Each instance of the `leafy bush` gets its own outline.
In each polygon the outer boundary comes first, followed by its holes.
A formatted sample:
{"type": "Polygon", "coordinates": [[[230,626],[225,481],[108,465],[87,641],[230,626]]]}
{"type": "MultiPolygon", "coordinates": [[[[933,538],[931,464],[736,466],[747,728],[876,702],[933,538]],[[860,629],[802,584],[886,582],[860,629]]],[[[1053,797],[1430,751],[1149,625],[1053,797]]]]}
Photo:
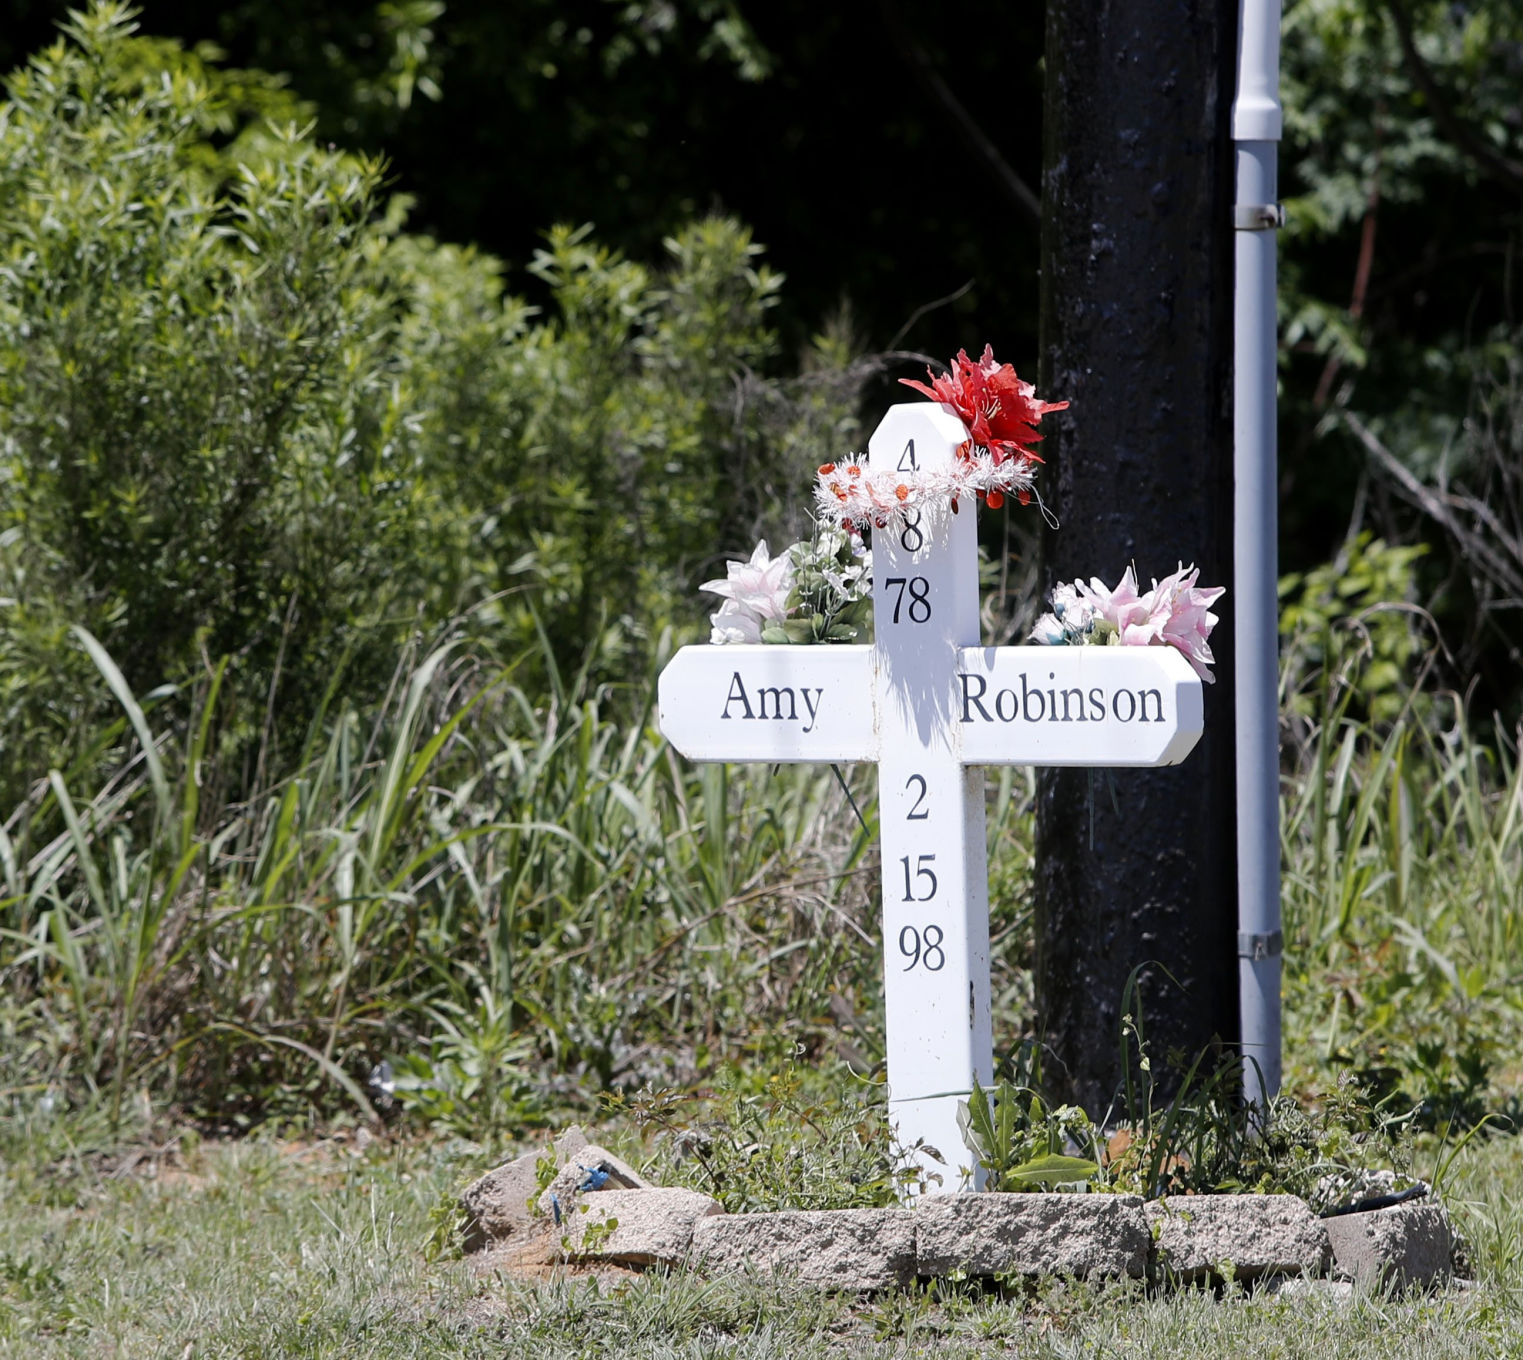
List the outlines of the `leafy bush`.
{"type": "MultiPolygon", "coordinates": [[[[368,266],[381,167],[317,147],[292,128],[274,137],[225,184],[214,182],[198,155],[217,97],[181,67],[140,71],[123,10],[105,5],[75,19],[63,41],[12,77],[0,146],[0,404],[8,559],[26,574],[3,627],[43,654],[63,614],[98,635],[138,692],[195,674],[203,657],[240,656],[239,674],[273,686],[268,699],[310,712],[346,649],[369,642],[392,610],[410,604],[404,565],[418,550],[408,412],[387,372],[390,300],[368,266]]],[[[35,698],[36,727],[66,746],[71,716],[36,670],[9,666],[35,698]]]]}
{"type": "Polygon", "coordinates": [[[1523,39],[1523,12],[1513,0],[1395,4],[1372,0],[1294,0],[1285,6],[1282,77],[1285,111],[1281,295],[1281,507],[1287,560],[1302,566],[1332,552],[1350,524],[1373,523],[1388,542],[1423,540],[1435,550],[1423,568],[1425,594],[1459,660],[1457,683],[1513,717],[1518,713],[1518,597],[1523,586],[1523,529],[1506,410],[1517,367],[1518,337],[1507,266],[1515,226],[1523,127],[1515,115],[1516,58],[1523,39]]]}
{"type": "Polygon", "coordinates": [[[553,667],[579,666],[590,648],[598,673],[623,677],[647,663],[665,626],[698,616],[690,589],[727,542],[740,543],[762,513],[773,459],[801,456],[790,430],[843,427],[870,370],[833,367],[836,381],[792,389],[754,374],[776,349],[764,319],[780,284],[743,227],[724,218],[696,222],[667,240],[668,265],[655,270],[599,248],[586,228],[555,228],[530,267],[552,300],[547,316],[505,292],[500,262],[404,232],[405,199],[384,199],[381,163],[328,149],[291,121],[303,107],[266,76],[224,70],[172,43],[135,38],[126,9],[99,1],[67,25],[65,38],[11,78],[0,149],[0,713],[7,725],[0,788],[72,761],[111,705],[67,629],[79,623],[102,642],[139,696],[205,679],[222,657],[234,658],[214,748],[243,762],[225,773],[235,794],[252,790],[271,739],[294,756],[335,685],[362,703],[380,699],[405,640],[438,634],[463,608],[499,656],[519,655],[547,636],[553,667]]]}
{"type": "Polygon", "coordinates": [[[678,609],[676,599],[731,533],[747,494],[728,466],[736,438],[729,412],[736,372],[769,356],[773,343],[761,320],[781,280],[756,264],[759,248],[732,222],[716,219],[696,224],[666,243],[674,264],[666,277],[596,246],[586,229],[555,228],[529,268],[550,289],[555,318],[533,327],[516,303],[504,320],[491,290],[480,292],[475,280],[439,278],[437,259],[404,246],[408,281],[425,308],[414,325],[437,338],[422,371],[456,377],[428,421],[441,446],[438,474],[452,502],[477,510],[471,554],[480,589],[496,597],[490,611],[513,639],[526,643],[542,625],[557,660],[566,663],[595,647],[601,673],[622,674],[649,657],[655,638],[678,609]],[[460,335],[453,323],[461,310],[478,323],[460,335]],[[462,281],[478,291],[468,299],[457,291],[462,281]]]}
{"type": "Polygon", "coordinates": [[[1285,649],[1289,706],[1297,719],[1325,711],[1330,696],[1338,695],[1376,723],[1388,724],[1415,698],[1421,698],[1422,664],[1426,654],[1418,624],[1424,613],[1415,603],[1415,565],[1427,550],[1424,545],[1396,546],[1363,531],[1343,548],[1335,560],[1305,573],[1290,573],[1279,579],[1280,629],[1285,649]]]}

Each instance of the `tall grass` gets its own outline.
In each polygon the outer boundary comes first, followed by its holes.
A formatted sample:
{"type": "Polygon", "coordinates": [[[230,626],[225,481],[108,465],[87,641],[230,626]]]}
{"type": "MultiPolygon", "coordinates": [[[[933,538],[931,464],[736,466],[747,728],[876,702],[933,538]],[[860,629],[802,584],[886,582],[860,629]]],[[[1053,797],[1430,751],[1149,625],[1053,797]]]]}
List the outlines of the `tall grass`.
{"type": "MultiPolygon", "coordinates": [[[[540,697],[458,640],[404,660],[379,711],[362,716],[333,695],[289,770],[269,769],[255,798],[232,805],[218,798],[219,699],[228,667],[214,668],[194,694],[139,700],[93,638],[78,639],[120,703],[122,721],[95,744],[113,759],[42,775],[0,826],[0,1093],[105,1100],[114,1119],[140,1091],[224,1126],[348,1109],[368,1118],[394,1093],[435,1123],[473,1134],[509,1132],[616,1087],[694,1084],[728,1061],[770,1064],[796,1051],[871,1067],[882,1055],[872,772],[848,770],[855,806],[828,769],[691,766],[653,730],[649,682],[617,694],[534,658],[550,689],[540,697]],[[366,1079],[385,1061],[396,1085],[366,1079]]],[[[1361,668],[1332,647],[1317,666],[1288,648],[1283,824],[1288,1059],[1293,1085],[1316,1085],[1353,1066],[1383,1094],[1402,1089],[1434,1125],[1473,1123],[1498,1102],[1523,1036],[1523,777],[1514,733],[1475,733],[1456,697],[1414,689],[1392,717],[1373,719],[1361,668]]],[[[1025,770],[989,781],[1000,1032],[1011,1041],[1029,1032],[1031,781],[1025,770]]]]}
{"type": "Polygon", "coordinates": [[[1283,905],[1286,937],[1287,1056],[1303,1081],[1318,1068],[1353,1066],[1381,1093],[1404,1089],[1436,1124],[1479,1119],[1497,1077],[1512,1086],[1523,1020],[1523,768],[1518,760],[1519,736],[1495,720],[1481,733],[1459,694],[1412,687],[1390,720],[1372,720],[1363,651],[1328,638],[1314,666],[1293,646],[1287,656],[1284,709],[1290,716],[1282,806],[1283,905]]]}
{"type": "Polygon", "coordinates": [[[312,738],[297,765],[244,805],[204,806],[222,670],[195,700],[178,742],[151,722],[99,644],[82,638],[128,715],[119,768],[94,791],[77,791],[55,770],[4,820],[1,841],[4,999],[22,1033],[55,1033],[48,1070],[10,1074],[11,1087],[45,1082],[106,1094],[117,1111],[125,1092],[145,1085],[213,1118],[240,1121],[342,1102],[371,1114],[366,1073],[390,1059],[433,1113],[471,1123],[531,1119],[549,1100],[589,1100],[608,1083],[687,1078],[786,1030],[810,1045],[823,1036],[834,991],[868,1013],[853,981],[877,976],[862,860],[869,842],[828,771],[695,769],[675,757],[652,727],[650,710],[552,672],[552,694],[538,703],[513,683],[511,668],[491,667],[458,646],[444,646],[404,667],[371,725],[342,707],[312,738]]]}

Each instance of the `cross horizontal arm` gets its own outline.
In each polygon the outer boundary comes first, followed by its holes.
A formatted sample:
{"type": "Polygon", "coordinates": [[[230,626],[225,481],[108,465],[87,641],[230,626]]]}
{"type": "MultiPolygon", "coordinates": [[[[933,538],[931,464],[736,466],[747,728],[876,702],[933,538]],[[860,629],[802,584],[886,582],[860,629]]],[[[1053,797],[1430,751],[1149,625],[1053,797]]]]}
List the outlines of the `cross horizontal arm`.
{"type": "Polygon", "coordinates": [[[1088,646],[1064,647],[961,648],[956,671],[952,718],[959,735],[960,758],[966,765],[1145,767],[1179,764],[1197,744],[1203,729],[1202,683],[1182,654],[1172,647],[1088,646]]]}
{"type": "MultiPolygon", "coordinates": [[[[939,682],[916,695],[922,733],[936,746],[966,765],[1153,766],[1179,763],[1194,747],[1204,726],[1201,682],[1182,655],[1170,647],[949,647],[939,682]]],[[[660,729],[684,756],[701,761],[759,761],[771,763],[877,761],[881,750],[880,694],[887,689],[878,654],[868,646],[731,645],[684,647],[661,674],[658,696],[660,729]]]]}
{"type": "Polygon", "coordinates": [[[661,732],[684,756],[697,761],[827,762],[876,760],[880,746],[874,719],[871,647],[860,645],[799,646],[763,644],[682,647],[663,670],[658,681],[658,720],[661,732]]]}

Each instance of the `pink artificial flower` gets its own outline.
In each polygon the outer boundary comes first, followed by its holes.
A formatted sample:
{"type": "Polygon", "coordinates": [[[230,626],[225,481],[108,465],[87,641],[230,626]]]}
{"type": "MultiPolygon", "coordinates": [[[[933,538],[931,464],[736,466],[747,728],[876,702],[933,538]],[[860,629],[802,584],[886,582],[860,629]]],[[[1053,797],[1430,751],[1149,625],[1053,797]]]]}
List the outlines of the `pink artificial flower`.
{"type": "Polygon", "coordinates": [[[1209,667],[1215,661],[1207,640],[1218,619],[1208,608],[1226,593],[1223,587],[1201,589],[1195,586],[1200,572],[1193,565],[1187,569],[1181,564],[1175,573],[1154,584],[1155,616],[1162,620],[1161,634],[1163,641],[1181,651],[1199,676],[1207,683],[1215,683],[1209,667]]]}
{"type": "Polygon", "coordinates": [[[1171,645],[1181,652],[1204,682],[1215,683],[1209,668],[1215,661],[1207,640],[1218,619],[1209,609],[1225,593],[1224,588],[1197,588],[1198,568],[1181,566],[1161,582],[1155,579],[1149,592],[1139,593],[1134,569],[1129,566],[1115,589],[1109,588],[1098,578],[1060,586],[1052,593],[1055,614],[1042,617],[1031,637],[1042,643],[1073,640],[1095,635],[1093,624],[1100,621],[1110,626],[1101,632],[1122,645],[1171,645]]]}
{"type": "Polygon", "coordinates": [[[1162,639],[1162,623],[1155,618],[1153,593],[1139,594],[1134,569],[1129,565],[1121,580],[1113,590],[1106,587],[1099,577],[1092,578],[1087,586],[1076,580],[1074,587],[1081,600],[1092,609],[1096,617],[1103,619],[1114,627],[1123,645],[1149,645],[1162,639]]]}
{"type": "Polygon", "coordinates": [[[788,612],[788,599],[793,587],[794,565],[789,553],[771,559],[766,540],[761,540],[747,563],[727,563],[727,577],[706,582],[699,589],[723,596],[726,602],[711,618],[711,644],[760,643],[763,622],[785,620],[788,612]]]}
{"type": "Polygon", "coordinates": [[[727,579],[705,582],[700,589],[722,596],[749,610],[761,619],[782,621],[787,615],[787,599],[792,589],[794,570],[792,560],[787,553],[771,559],[767,542],[763,539],[757,545],[749,561],[745,563],[731,562],[727,564],[727,579]]]}

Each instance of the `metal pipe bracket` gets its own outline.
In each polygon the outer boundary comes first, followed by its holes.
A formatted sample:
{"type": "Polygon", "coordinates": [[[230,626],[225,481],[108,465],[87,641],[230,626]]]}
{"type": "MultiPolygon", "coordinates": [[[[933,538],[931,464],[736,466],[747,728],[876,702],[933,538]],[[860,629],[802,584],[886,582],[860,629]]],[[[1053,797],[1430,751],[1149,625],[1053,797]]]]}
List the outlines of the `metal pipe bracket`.
{"type": "Polygon", "coordinates": [[[1285,213],[1282,204],[1238,204],[1233,207],[1233,226],[1236,231],[1264,231],[1281,229],[1285,224],[1285,213]]]}
{"type": "Polygon", "coordinates": [[[1281,955],[1283,951],[1283,934],[1280,929],[1267,933],[1239,932],[1237,936],[1237,952],[1240,957],[1255,961],[1259,961],[1281,955]]]}

